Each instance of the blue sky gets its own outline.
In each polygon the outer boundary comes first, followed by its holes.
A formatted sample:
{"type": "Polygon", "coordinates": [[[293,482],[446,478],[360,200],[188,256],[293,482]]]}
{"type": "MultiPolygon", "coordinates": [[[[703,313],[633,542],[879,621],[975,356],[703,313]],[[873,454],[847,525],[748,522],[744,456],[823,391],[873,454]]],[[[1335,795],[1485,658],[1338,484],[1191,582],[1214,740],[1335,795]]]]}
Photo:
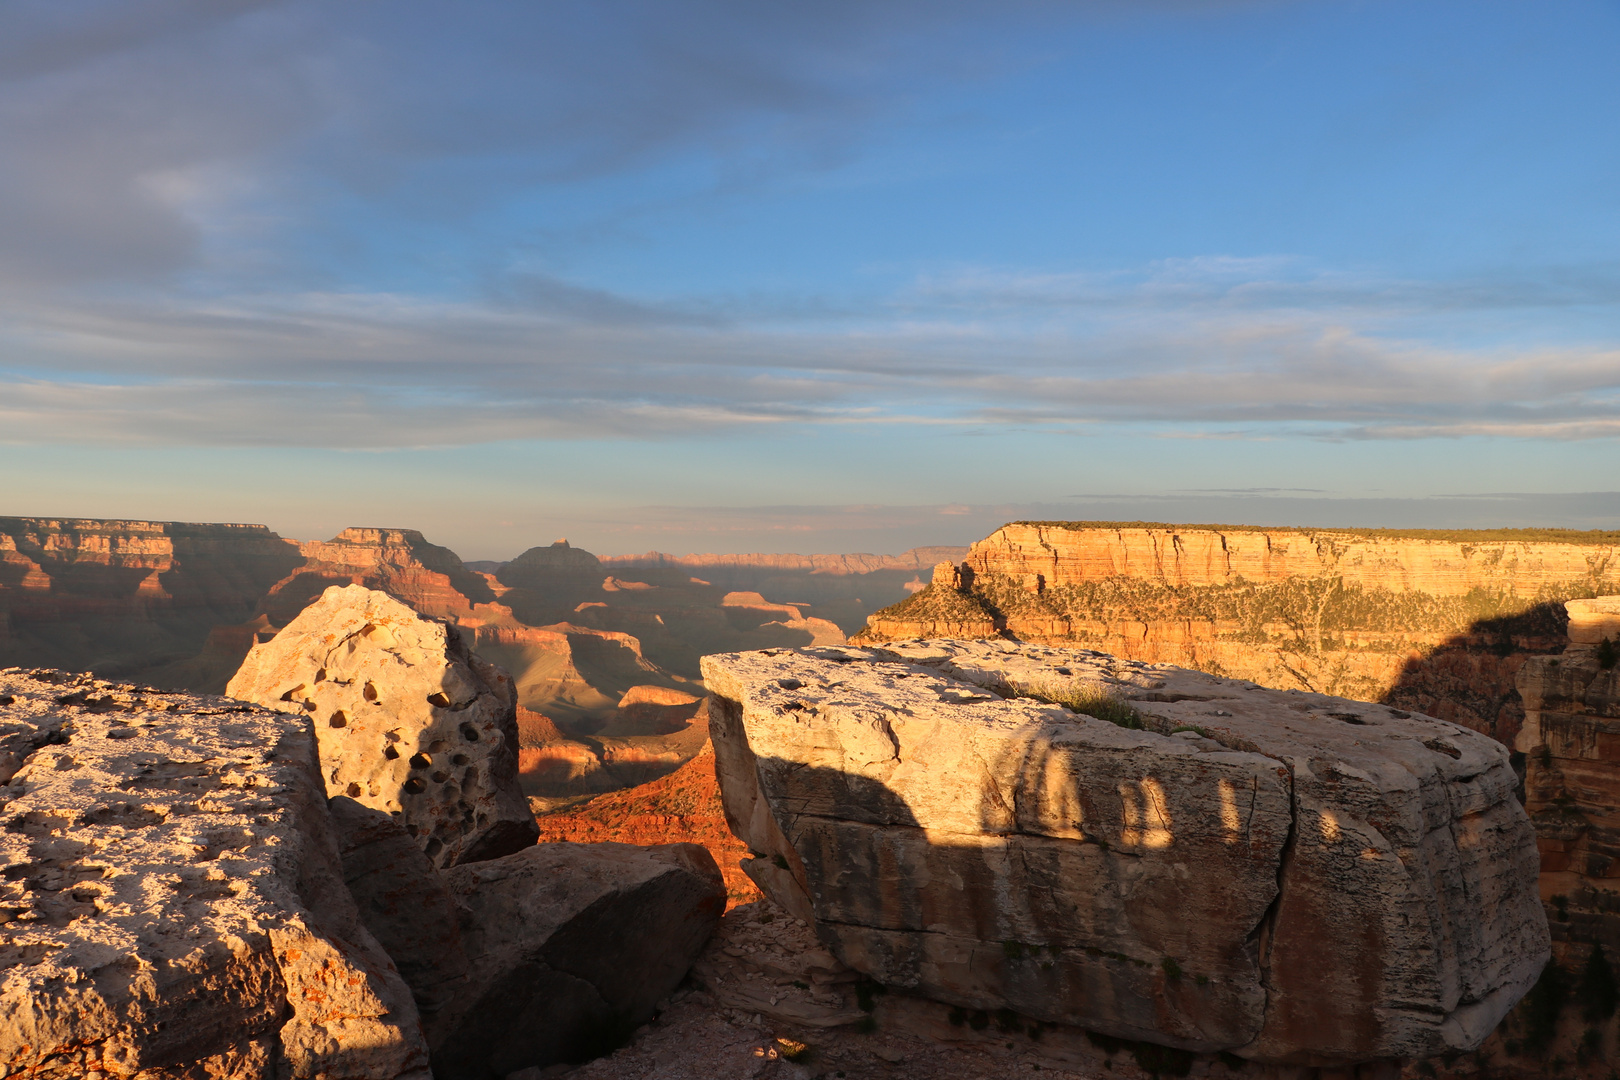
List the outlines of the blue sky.
{"type": "Polygon", "coordinates": [[[262,521],[288,536],[323,537],[350,523],[413,526],[471,558],[503,557],[563,534],[594,550],[882,550],[971,540],[1015,516],[1385,525],[1620,525],[1620,137],[1620,3],[1479,2],[491,3],[24,0],[0,9],[0,513],[262,521]]]}

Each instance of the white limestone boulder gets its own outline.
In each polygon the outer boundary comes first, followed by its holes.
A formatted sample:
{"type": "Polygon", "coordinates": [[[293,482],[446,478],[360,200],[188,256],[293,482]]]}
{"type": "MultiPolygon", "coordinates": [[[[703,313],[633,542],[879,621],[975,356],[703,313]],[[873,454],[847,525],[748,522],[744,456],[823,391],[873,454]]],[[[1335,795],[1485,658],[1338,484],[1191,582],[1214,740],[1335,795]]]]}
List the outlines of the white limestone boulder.
{"type": "Polygon", "coordinates": [[[1537,895],[1535,838],[1517,801],[1506,749],[1457,725],[1361,702],[1290,692],[1078,650],[949,640],[863,648],[777,650],[704,657],[718,772],[729,822],[757,856],[744,866],[774,901],[810,922],[841,961],[883,983],[971,1009],[1009,1009],[1038,1020],[1201,1052],[1228,1051],[1266,1063],[1329,1066],[1473,1049],[1534,981],[1548,955],[1547,926],[1537,895]],[[1113,695],[1121,725],[1015,694],[1032,688],[1058,698],[1079,686],[1113,695]]]}
{"type": "Polygon", "coordinates": [[[516,703],[512,680],[505,671],[470,652],[454,626],[421,615],[384,593],[354,585],[330,588],[269,641],[255,644],[226,689],[229,696],[269,707],[306,712],[314,723],[327,791],[397,817],[438,868],[501,856],[534,844],[539,832],[518,782],[516,703]]]}

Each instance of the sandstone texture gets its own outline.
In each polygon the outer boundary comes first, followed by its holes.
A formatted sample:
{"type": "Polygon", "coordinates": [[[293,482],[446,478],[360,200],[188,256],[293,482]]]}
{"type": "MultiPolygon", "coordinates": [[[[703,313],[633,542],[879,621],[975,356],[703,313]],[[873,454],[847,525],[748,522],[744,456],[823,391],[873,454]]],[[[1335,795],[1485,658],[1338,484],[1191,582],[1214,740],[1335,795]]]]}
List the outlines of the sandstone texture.
{"type": "Polygon", "coordinates": [[[456,627],[423,617],[388,595],[352,585],[331,588],[270,640],[256,644],[226,688],[230,696],[272,708],[302,711],[312,720],[320,747],[321,771],[328,791],[397,817],[437,867],[505,855],[533,843],[536,835],[531,813],[518,786],[516,704],[509,675],[469,651],[456,627]]]}
{"type": "Polygon", "coordinates": [[[1010,523],[973,546],[951,580],[940,580],[899,604],[874,614],[856,640],[862,644],[922,637],[995,637],[1092,649],[1151,663],[1166,662],[1274,686],[1377,701],[1460,723],[1512,745],[1523,714],[1514,686],[1518,670],[1530,654],[1557,652],[1565,642],[1563,601],[1620,591],[1620,534],[1548,530],[1455,531],[1312,530],[1087,522],[1010,523]]]}
{"type": "Polygon", "coordinates": [[[1571,603],[1570,644],[1561,655],[1533,658],[1520,672],[1518,684],[1527,716],[1516,747],[1526,754],[1525,802],[1537,832],[1543,875],[1543,894],[1557,899],[1550,914],[1555,940],[1602,943],[1612,950],[1620,949],[1620,664],[1616,664],[1613,643],[1620,633],[1604,633],[1612,625],[1620,631],[1620,596],[1571,603]]]}
{"type": "Polygon", "coordinates": [[[1605,640],[1620,641],[1620,596],[1605,596],[1593,598],[1568,601],[1564,605],[1569,616],[1568,635],[1571,641],[1577,644],[1596,645],[1605,640]]]}
{"type": "Polygon", "coordinates": [[[491,861],[456,867],[444,876],[450,895],[463,911],[460,930],[469,973],[449,1004],[427,1022],[436,1080],[496,1080],[520,1069],[581,1062],[609,1050],[651,1016],[658,1003],[678,987],[725,910],[724,885],[708,851],[690,843],[638,848],[627,845],[551,843],[491,861]]]}
{"type": "Polygon", "coordinates": [[[331,1080],[429,1080],[427,1052],[410,994],[386,956],[361,923],[341,875],[308,719],[236,702],[155,691],[53,671],[0,670],[0,799],[5,933],[0,950],[0,1073],[65,1080],[268,1080],[292,1077],[331,1080]]]}
{"type": "Polygon", "coordinates": [[[813,648],[706,657],[717,765],[728,820],[757,857],[743,865],[773,900],[810,925],[841,962],[881,983],[967,1009],[1006,1009],[1033,1020],[1199,1052],[1226,1051],[1267,1063],[1333,1066],[1475,1048],[1536,978],[1549,953],[1545,918],[1536,894],[1536,849],[1504,747],[1461,727],[1405,711],[1117,659],[1094,652],[996,642],[936,641],[895,644],[887,649],[813,648]],[[1114,722],[1047,702],[1067,699],[1114,722]]]}

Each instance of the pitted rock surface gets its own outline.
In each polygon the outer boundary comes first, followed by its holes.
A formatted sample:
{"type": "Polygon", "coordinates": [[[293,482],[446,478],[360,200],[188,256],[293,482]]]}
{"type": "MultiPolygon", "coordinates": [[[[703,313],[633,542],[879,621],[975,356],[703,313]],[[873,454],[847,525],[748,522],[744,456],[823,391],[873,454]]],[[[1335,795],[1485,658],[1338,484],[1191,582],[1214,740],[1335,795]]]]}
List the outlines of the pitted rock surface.
{"type": "Polygon", "coordinates": [[[273,708],[305,711],[314,723],[327,792],[398,817],[433,863],[440,868],[503,855],[533,844],[539,834],[518,783],[516,703],[510,675],[469,651],[454,626],[424,617],[383,593],[354,585],[330,588],[270,640],[254,646],[226,690],[230,696],[273,708]]]}
{"type": "Polygon", "coordinates": [[[1286,691],[1081,650],[950,640],[893,644],[885,649],[809,648],[705,657],[704,678],[716,700],[711,723],[727,819],[758,857],[743,865],[774,901],[810,924],[841,961],[881,982],[971,1009],[1008,1008],[1034,1019],[1202,1052],[1226,1050],[1261,1062],[1325,1066],[1473,1049],[1535,980],[1549,952],[1546,922],[1536,892],[1536,849],[1504,747],[1455,724],[1345,699],[1286,691]],[[1130,728],[1016,694],[1021,688],[1056,697],[1078,686],[1109,692],[1135,709],[1130,728]]]}
{"type": "Polygon", "coordinates": [[[329,1077],[333,1080],[428,1080],[427,1052],[411,997],[385,954],[361,924],[341,878],[308,720],[218,698],[166,693],[58,672],[0,670],[0,820],[4,881],[0,885],[0,1075],[67,1080],[329,1077]]]}

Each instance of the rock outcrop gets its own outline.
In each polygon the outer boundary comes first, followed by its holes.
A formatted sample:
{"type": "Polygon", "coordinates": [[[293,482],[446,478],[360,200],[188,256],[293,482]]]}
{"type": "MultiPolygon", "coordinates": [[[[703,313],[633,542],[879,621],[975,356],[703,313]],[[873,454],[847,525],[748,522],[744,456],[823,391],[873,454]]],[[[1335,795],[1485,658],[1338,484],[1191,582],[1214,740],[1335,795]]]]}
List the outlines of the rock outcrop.
{"type": "Polygon", "coordinates": [[[1557,651],[1564,641],[1562,600],[1620,590],[1620,534],[1549,530],[1456,531],[1314,530],[1086,522],[1020,522],[1005,526],[971,547],[955,584],[938,582],[874,616],[855,640],[862,644],[927,636],[990,637],[1094,649],[1145,662],[1166,662],[1274,686],[1374,700],[1448,719],[1512,744],[1522,713],[1513,685],[1527,655],[1557,651]]]}
{"type": "Polygon", "coordinates": [[[1536,978],[1549,952],[1530,825],[1513,796],[1516,779],[1501,745],[1453,724],[1380,706],[1234,681],[1087,652],[982,641],[897,644],[885,650],[816,648],[706,657],[703,672],[715,699],[711,724],[728,820],[757,857],[743,865],[772,899],[812,925],[840,960],[884,984],[970,1009],[1008,1009],[1036,1020],[1195,1051],[1226,1051],[1261,1062],[1324,1066],[1430,1055],[1476,1047],[1536,978]]]}
{"type": "Polygon", "coordinates": [[[0,670],[0,795],[6,827],[0,834],[5,932],[0,951],[0,1073],[48,1080],[135,1076],[143,1080],[266,1080],[293,1076],[356,1080],[429,1080],[427,1052],[409,992],[358,916],[339,870],[309,719],[219,699],[166,693],[59,672],[0,670]]]}
{"type": "Polygon", "coordinates": [[[468,651],[456,627],[422,616],[385,594],[352,585],[331,588],[270,640],[255,645],[227,687],[228,695],[268,707],[304,711],[314,723],[328,794],[352,798],[366,806],[397,816],[436,866],[443,867],[505,855],[533,843],[537,832],[518,783],[516,705],[510,675],[468,651]]]}
{"type": "Polygon", "coordinates": [[[448,891],[464,912],[461,928],[469,974],[452,999],[427,1025],[437,1080],[490,1080],[524,1068],[585,1060],[614,1047],[651,1016],[657,1003],[677,988],[726,908],[724,887],[713,859],[704,848],[689,844],[643,847],[554,843],[534,847],[502,859],[457,867],[446,874],[448,891]]]}

